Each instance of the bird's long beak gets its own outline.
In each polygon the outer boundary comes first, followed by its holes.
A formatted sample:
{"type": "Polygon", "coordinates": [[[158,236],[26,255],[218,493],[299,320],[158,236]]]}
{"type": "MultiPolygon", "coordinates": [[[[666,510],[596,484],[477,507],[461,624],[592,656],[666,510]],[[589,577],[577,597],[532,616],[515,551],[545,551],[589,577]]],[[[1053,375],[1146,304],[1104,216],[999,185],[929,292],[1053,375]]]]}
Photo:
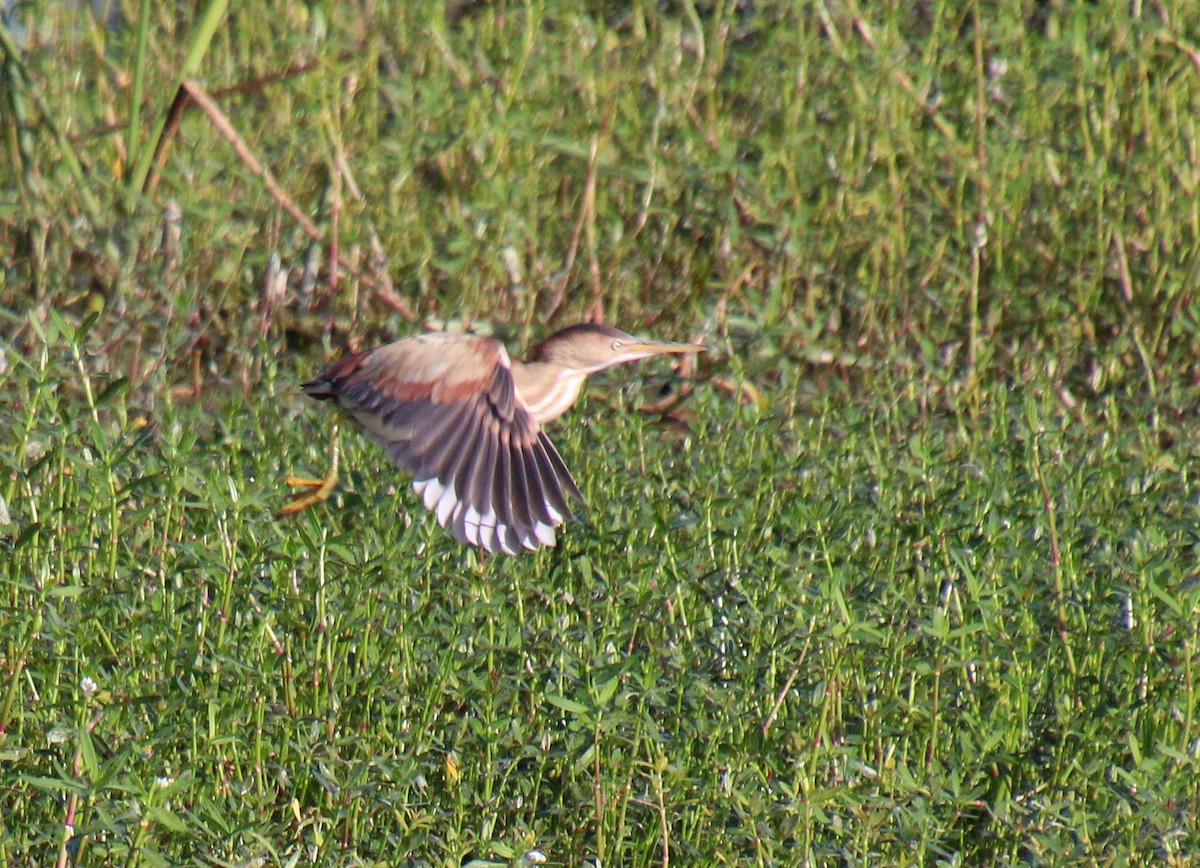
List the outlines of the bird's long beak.
{"type": "Polygon", "coordinates": [[[637,339],[631,342],[625,342],[622,350],[628,353],[646,356],[664,354],[688,354],[706,351],[707,347],[703,345],[680,342],[675,342],[637,339]]]}

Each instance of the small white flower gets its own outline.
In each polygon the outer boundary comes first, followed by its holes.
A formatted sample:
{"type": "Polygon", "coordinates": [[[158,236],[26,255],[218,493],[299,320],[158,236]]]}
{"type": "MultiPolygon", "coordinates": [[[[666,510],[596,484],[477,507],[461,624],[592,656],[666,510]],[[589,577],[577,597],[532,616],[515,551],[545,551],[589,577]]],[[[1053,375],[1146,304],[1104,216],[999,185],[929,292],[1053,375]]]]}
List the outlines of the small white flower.
{"type": "Polygon", "coordinates": [[[173,778],[166,776],[160,776],[156,778],[156,786],[161,789],[164,789],[168,787],[174,782],[173,778]]]}
{"type": "Polygon", "coordinates": [[[89,676],[85,676],[80,683],[80,687],[85,697],[89,698],[98,690],[98,686],[94,679],[89,676]]]}

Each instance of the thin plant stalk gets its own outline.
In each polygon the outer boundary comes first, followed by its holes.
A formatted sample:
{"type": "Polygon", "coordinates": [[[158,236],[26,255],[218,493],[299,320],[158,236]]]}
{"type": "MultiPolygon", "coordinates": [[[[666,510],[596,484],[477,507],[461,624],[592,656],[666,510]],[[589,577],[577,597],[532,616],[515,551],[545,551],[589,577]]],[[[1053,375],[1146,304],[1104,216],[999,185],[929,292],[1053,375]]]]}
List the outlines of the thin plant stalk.
{"type": "MultiPolygon", "coordinates": [[[[229,0],[212,0],[204,11],[197,30],[169,91],[172,96],[177,94],[185,81],[197,73],[219,26],[223,23],[229,0]]],[[[143,190],[150,173],[153,162],[162,145],[160,141],[166,128],[170,108],[168,104],[157,115],[150,140],[155,143],[153,147],[144,147],[138,155],[136,168],[129,179],[128,188],[131,192],[143,190]]]]}

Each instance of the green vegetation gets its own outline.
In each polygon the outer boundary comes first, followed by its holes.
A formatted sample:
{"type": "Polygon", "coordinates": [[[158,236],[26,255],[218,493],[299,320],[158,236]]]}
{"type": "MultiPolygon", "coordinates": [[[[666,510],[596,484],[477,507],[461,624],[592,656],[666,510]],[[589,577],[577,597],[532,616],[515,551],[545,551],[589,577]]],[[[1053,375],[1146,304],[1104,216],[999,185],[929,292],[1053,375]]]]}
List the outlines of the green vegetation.
{"type": "Polygon", "coordinates": [[[528,864],[542,852],[551,864],[1186,864],[1200,845],[1200,503],[1198,493],[1200,198],[1200,4],[951,2],[305,3],[122,6],[106,26],[69,3],[22,6],[6,20],[0,70],[0,430],[0,862],[7,864],[528,864]],[[595,311],[629,330],[711,345],[687,383],[661,363],[611,372],[552,433],[589,503],[552,552],[482,560],[440,531],[378,449],[345,431],[346,480],[330,503],[283,522],[284,473],[320,470],[328,415],[295,387],[350,342],[365,346],[451,319],[491,325],[515,346],[595,311]],[[684,395],[671,420],[637,412],[663,385],[684,395]],[[169,114],[177,83],[192,80],[193,107],[169,114]]]}

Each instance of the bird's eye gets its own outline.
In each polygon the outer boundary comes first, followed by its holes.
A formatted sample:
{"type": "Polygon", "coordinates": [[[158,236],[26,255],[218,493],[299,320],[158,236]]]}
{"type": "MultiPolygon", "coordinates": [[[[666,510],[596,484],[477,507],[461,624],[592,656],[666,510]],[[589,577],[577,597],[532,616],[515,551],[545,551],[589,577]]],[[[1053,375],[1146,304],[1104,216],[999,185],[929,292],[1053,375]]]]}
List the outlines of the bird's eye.
{"type": "Polygon", "coordinates": [[[615,351],[619,350],[622,347],[623,343],[621,340],[614,340],[611,346],[612,350],[615,351]]]}

